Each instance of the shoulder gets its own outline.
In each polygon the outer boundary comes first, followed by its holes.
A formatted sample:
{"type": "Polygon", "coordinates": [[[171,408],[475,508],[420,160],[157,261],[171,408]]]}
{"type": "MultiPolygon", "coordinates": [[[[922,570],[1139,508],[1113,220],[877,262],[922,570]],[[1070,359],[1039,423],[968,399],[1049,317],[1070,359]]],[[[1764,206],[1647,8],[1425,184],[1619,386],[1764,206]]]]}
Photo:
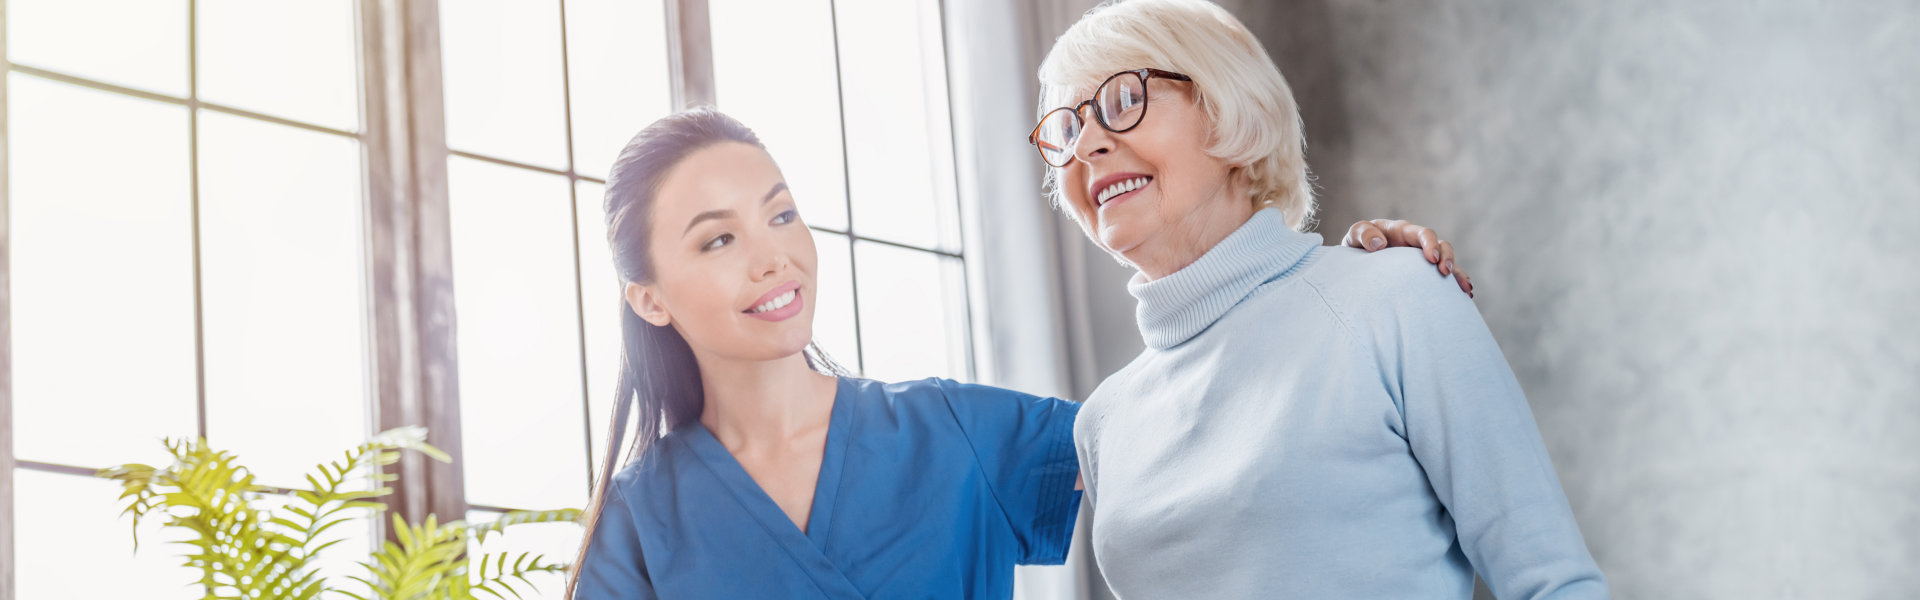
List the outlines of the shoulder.
{"type": "Polygon", "coordinates": [[[1458,296],[1465,300],[1452,276],[1443,276],[1418,248],[1397,247],[1370,253],[1359,249],[1344,247],[1324,248],[1325,256],[1307,276],[1308,280],[1324,292],[1343,296],[1362,296],[1382,299],[1413,297],[1433,298],[1458,296]]]}
{"type": "Polygon", "coordinates": [[[901,400],[893,402],[896,411],[928,411],[958,423],[963,430],[969,430],[989,424],[1020,420],[1031,415],[1066,414],[1070,417],[1080,408],[1078,403],[987,385],[960,382],[942,378],[930,378],[917,381],[885,384],[886,389],[901,400]]]}
{"type": "MultiPolygon", "coordinates": [[[[648,491],[669,489],[663,484],[674,479],[679,471],[684,470],[694,458],[682,439],[688,434],[683,427],[669,432],[639,455],[628,461],[612,476],[609,497],[616,495],[624,496],[628,500],[635,500],[646,497],[648,491]]],[[[628,431],[629,440],[634,432],[628,431]]]]}
{"type": "Polygon", "coordinates": [[[1356,342],[1388,370],[1406,357],[1404,349],[1446,347],[1459,341],[1487,336],[1485,322],[1470,297],[1459,289],[1452,276],[1442,276],[1417,248],[1393,248],[1369,254],[1357,249],[1335,248],[1321,268],[1309,274],[1308,281],[1356,342]]]}
{"type": "Polygon", "coordinates": [[[936,378],[891,382],[851,377],[842,378],[851,393],[847,399],[855,403],[854,408],[860,412],[905,413],[918,413],[933,409],[944,410],[944,401],[947,393],[946,386],[954,382],[944,379],[936,378]]]}
{"type": "Polygon", "coordinates": [[[898,410],[913,410],[924,403],[942,407],[949,403],[1008,401],[1041,401],[1050,399],[1022,392],[982,384],[966,383],[944,378],[927,378],[918,380],[895,382],[884,382],[860,379],[851,379],[858,396],[864,398],[879,398],[892,408],[898,410]]]}
{"type": "Polygon", "coordinates": [[[850,394],[844,400],[852,403],[851,411],[857,421],[868,424],[867,430],[876,424],[886,423],[898,428],[917,429],[930,426],[940,429],[950,427],[955,418],[955,410],[962,410],[979,398],[1014,392],[941,378],[926,378],[917,380],[890,382],[857,378],[845,378],[850,394]]]}
{"type": "Polygon", "coordinates": [[[1325,249],[1325,257],[1304,277],[1314,290],[1343,318],[1372,322],[1381,316],[1396,315],[1412,318],[1437,311],[1445,313],[1462,309],[1473,310],[1470,298],[1459,289],[1452,276],[1442,276],[1417,248],[1392,248],[1370,253],[1355,248],[1333,247],[1325,249]]]}

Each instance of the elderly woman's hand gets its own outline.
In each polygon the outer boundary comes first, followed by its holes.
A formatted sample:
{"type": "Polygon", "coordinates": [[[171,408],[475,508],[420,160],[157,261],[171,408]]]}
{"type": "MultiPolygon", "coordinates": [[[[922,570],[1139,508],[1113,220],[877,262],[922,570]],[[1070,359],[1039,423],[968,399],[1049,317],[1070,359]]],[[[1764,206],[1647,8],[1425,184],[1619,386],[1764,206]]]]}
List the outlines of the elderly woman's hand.
{"type": "Polygon", "coordinates": [[[1467,273],[1455,266],[1453,249],[1450,243],[1440,239],[1433,229],[1403,220],[1374,219],[1370,221],[1360,221],[1353,224],[1342,241],[1343,245],[1364,249],[1370,252],[1390,247],[1420,247],[1429,262],[1437,265],[1441,275],[1455,275],[1458,284],[1463,291],[1473,297],[1473,286],[1467,273]]]}

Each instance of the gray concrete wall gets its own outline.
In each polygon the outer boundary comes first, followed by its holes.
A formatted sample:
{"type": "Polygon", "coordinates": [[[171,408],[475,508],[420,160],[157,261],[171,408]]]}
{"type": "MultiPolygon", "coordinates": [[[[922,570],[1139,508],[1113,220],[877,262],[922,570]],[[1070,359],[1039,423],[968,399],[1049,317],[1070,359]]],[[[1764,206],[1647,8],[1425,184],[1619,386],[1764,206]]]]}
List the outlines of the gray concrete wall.
{"type": "MultiPolygon", "coordinates": [[[[1244,1],[1223,2],[1259,33],[1294,86],[1305,113],[1312,165],[1321,179],[1325,227],[1334,238],[1356,217],[1394,216],[1433,225],[1454,242],[1479,291],[1478,304],[1522,383],[1589,545],[1620,598],[1914,598],[1920,591],[1920,131],[1920,2],[1557,0],[1386,2],[1354,0],[1244,1]]],[[[1083,252],[1095,369],[1103,375],[1124,364],[1140,347],[1122,285],[1126,273],[1092,250],[1083,252]]],[[[1053,11],[1075,14],[1090,2],[1061,0],[1053,11]]],[[[1049,42],[1068,22],[1038,26],[1049,42]]]]}

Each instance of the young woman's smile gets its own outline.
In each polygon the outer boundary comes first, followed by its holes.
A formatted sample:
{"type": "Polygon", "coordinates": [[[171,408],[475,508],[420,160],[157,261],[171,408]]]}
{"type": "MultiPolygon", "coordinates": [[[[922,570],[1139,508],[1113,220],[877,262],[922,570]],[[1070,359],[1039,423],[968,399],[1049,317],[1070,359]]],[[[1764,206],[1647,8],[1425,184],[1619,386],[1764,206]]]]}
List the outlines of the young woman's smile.
{"type": "Polygon", "coordinates": [[[800,293],[801,287],[799,281],[789,281],[760,296],[755,305],[741,312],[753,317],[774,322],[783,321],[799,314],[804,306],[800,293]]]}

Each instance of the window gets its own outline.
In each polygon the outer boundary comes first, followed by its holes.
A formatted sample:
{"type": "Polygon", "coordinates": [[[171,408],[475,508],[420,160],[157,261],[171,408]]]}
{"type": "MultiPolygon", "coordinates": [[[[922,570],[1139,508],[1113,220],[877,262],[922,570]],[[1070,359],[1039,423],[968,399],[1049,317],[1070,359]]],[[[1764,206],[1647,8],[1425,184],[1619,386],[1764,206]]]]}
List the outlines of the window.
{"type": "MultiPolygon", "coordinates": [[[[368,398],[362,335],[361,151],[354,11],[345,3],[264,4],[235,0],[185,2],[13,0],[7,3],[7,197],[11,407],[13,544],[36,551],[11,553],[18,597],[63,597],[74,581],[88,580],[90,593],[125,597],[190,596],[191,588],[155,585],[190,581],[165,545],[152,543],[136,557],[110,483],[85,477],[98,467],[134,461],[161,462],[159,438],[203,436],[242,455],[269,486],[293,486],[316,460],[365,439],[368,398]],[[89,578],[101,568],[124,568],[137,577],[89,578]]],[[[364,547],[371,532],[347,532],[364,547]]]]}
{"type": "MultiPolygon", "coordinates": [[[[312,463],[358,441],[407,401],[381,389],[395,359],[378,338],[383,327],[436,336],[429,323],[383,323],[379,277],[409,259],[442,265],[451,276],[457,397],[424,410],[458,411],[460,484],[434,493],[458,498],[470,520],[491,520],[507,509],[582,506],[601,455],[618,364],[620,291],[605,242],[601,199],[607,168],[631,134],[675,107],[676,97],[709,98],[757,131],[787,176],[820,249],[822,302],[815,321],[817,339],[843,366],[877,379],[972,378],[973,362],[939,4],[934,0],[460,0],[394,10],[372,3],[217,0],[6,0],[6,179],[0,331],[12,332],[0,373],[4,439],[12,440],[0,500],[15,510],[0,538],[30,552],[9,552],[17,598],[55,597],[82,575],[67,557],[83,553],[129,577],[87,580],[103,595],[188,598],[195,593],[169,547],[151,541],[135,556],[110,484],[87,476],[101,466],[162,459],[158,438],[202,435],[242,456],[270,486],[296,486],[312,463]],[[412,127],[420,137],[386,144],[379,115],[397,103],[404,118],[444,122],[444,167],[413,174],[447,191],[395,199],[400,205],[444,209],[447,219],[416,224],[443,228],[447,256],[402,257],[380,240],[379,168],[410,157],[442,160],[433,127],[412,127]],[[394,41],[368,37],[374,31],[438,31],[437,55],[369,53],[394,41]],[[380,60],[397,60],[411,78],[426,72],[438,95],[380,86],[380,60]],[[709,46],[674,53],[674,39],[709,46]]],[[[570,560],[578,529],[551,525],[488,540],[489,549],[537,550],[570,560]]],[[[355,532],[336,554],[343,575],[374,532],[355,532]]],[[[555,578],[537,583],[550,598],[560,594],[555,578]]],[[[416,472],[399,485],[428,486],[416,472]]]]}

